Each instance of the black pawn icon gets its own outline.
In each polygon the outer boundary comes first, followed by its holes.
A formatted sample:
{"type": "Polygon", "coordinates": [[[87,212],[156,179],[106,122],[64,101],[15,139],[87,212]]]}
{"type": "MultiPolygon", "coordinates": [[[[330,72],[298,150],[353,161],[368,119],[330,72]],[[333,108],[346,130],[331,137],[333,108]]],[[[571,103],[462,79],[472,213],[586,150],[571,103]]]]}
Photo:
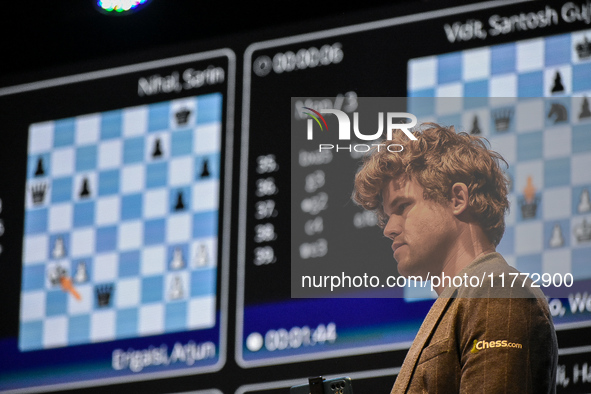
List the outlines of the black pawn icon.
{"type": "Polygon", "coordinates": [[[160,139],[156,139],[155,142],[154,149],[152,155],[153,158],[158,158],[162,156],[163,154],[161,143],[160,139]]]}
{"type": "Polygon", "coordinates": [[[39,157],[37,163],[37,165],[36,170],[34,174],[36,177],[45,175],[45,171],[43,165],[43,161],[42,157],[39,157]]]}
{"type": "Polygon", "coordinates": [[[563,92],[565,89],[562,83],[561,76],[559,72],[557,71],[555,75],[554,81],[554,85],[551,91],[551,93],[556,93],[563,92]]]}
{"type": "Polygon", "coordinates": [[[583,100],[582,105],[581,111],[579,116],[579,120],[580,119],[591,117],[591,109],[589,103],[588,98],[585,96],[583,100]]]}
{"type": "Polygon", "coordinates": [[[211,175],[208,167],[208,161],[206,158],[203,163],[203,167],[200,176],[201,178],[205,178],[210,176],[211,175]]]}
{"type": "Polygon", "coordinates": [[[85,198],[90,196],[91,194],[89,186],[89,183],[87,178],[84,178],[79,196],[82,198],[85,198]]]}
{"type": "Polygon", "coordinates": [[[470,134],[474,135],[478,135],[481,134],[481,130],[479,126],[479,121],[477,116],[474,116],[472,128],[470,132],[470,134]]]}
{"type": "Polygon", "coordinates": [[[177,202],[174,209],[177,211],[182,210],[186,207],[185,206],[183,200],[183,193],[180,189],[177,193],[177,202]]]}

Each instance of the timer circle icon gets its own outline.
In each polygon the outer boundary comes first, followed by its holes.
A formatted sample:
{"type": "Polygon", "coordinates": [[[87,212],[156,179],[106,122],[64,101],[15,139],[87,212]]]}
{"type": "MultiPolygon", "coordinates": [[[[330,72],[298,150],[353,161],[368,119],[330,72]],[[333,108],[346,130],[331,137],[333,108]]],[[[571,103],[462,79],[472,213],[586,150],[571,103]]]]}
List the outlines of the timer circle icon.
{"type": "Polygon", "coordinates": [[[253,352],[259,351],[262,348],[263,344],[263,338],[261,334],[257,332],[253,332],[247,337],[246,341],[246,345],[247,349],[253,352]]]}
{"type": "Polygon", "coordinates": [[[261,76],[266,76],[271,71],[272,67],[272,61],[270,57],[262,55],[264,56],[262,56],[257,57],[253,63],[253,72],[258,76],[263,77],[261,76]]]}

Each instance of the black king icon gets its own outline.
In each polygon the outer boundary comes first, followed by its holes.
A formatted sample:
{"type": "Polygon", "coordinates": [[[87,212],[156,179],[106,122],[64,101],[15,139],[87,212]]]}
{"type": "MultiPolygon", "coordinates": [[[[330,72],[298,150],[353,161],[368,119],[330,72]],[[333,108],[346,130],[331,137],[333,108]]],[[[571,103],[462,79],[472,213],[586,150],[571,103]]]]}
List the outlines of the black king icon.
{"type": "Polygon", "coordinates": [[[587,36],[584,36],[583,41],[576,44],[575,48],[579,58],[580,60],[591,58],[591,43],[587,38],[587,36]]]}

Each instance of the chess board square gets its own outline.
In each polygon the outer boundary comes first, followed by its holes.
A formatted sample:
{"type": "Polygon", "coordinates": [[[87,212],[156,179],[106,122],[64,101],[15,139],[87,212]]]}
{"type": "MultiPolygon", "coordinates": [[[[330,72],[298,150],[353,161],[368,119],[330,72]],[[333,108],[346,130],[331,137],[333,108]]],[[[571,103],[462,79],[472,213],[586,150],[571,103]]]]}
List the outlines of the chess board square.
{"type": "Polygon", "coordinates": [[[561,35],[551,36],[544,39],[545,45],[545,65],[546,67],[569,63],[571,59],[571,34],[563,34],[561,35]]]}
{"type": "Polygon", "coordinates": [[[118,196],[114,196],[110,197],[104,197],[97,200],[96,205],[96,214],[95,218],[96,222],[96,225],[101,226],[109,225],[117,223],[120,219],[120,200],[118,196]]]}
{"type": "Polygon", "coordinates": [[[577,64],[572,66],[572,84],[575,92],[583,92],[581,91],[591,90],[591,63],[588,62],[583,64],[577,64]]]}
{"type": "Polygon", "coordinates": [[[543,273],[542,268],[542,256],[538,252],[533,254],[517,256],[515,268],[517,268],[520,272],[525,273],[536,273],[541,274],[543,273]]]}
{"type": "Polygon", "coordinates": [[[111,170],[103,170],[98,173],[98,195],[101,196],[113,195],[118,193],[120,188],[120,169],[113,169],[111,170]]]}
{"type": "Polygon", "coordinates": [[[196,114],[197,102],[195,98],[184,98],[186,99],[173,100],[171,103],[170,118],[169,123],[171,127],[180,129],[183,128],[190,128],[195,125],[196,119],[196,114]]]}
{"type": "Polygon", "coordinates": [[[165,293],[164,296],[167,301],[172,302],[177,302],[178,300],[187,299],[191,291],[191,286],[188,271],[177,271],[168,273],[165,277],[164,289],[165,293]]]}
{"type": "Polygon", "coordinates": [[[45,311],[46,305],[46,291],[32,291],[30,292],[22,293],[21,297],[20,320],[25,322],[30,321],[38,320],[44,318],[46,313],[45,311]]]}
{"type": "Polygon", "coordinates": [[[75,119],[76,124],[75,131],[75,145],[83,145],[94,144],[98,142],[101,122],[101,114],[90,114],[80,116],[75,119]]]}
{"type": "Polygon", "coordinates": [[[552,220],[566,218],[571,215],[571,202],[572,200],[570,187],[556,187],[558,188],[545,189],[542,193],[542,214],[545,220],[552,220]]]}
{"type": "Polygon", "coordinates": [[[145,156],[145,141],[143,137],[136,137],[134,138],[129,138],[124,140],[123,145],[123,163],[126,164],[138,163],[143,161],[145,156]]]}
{"type": "Polygon", "coordinates": [[[143,223],[140,221],[131,221],[127,222],[123,222],[119,227],[118,236],[117,249],[124,251],[134,249],[138,249],[141,247],[143,239],[143,223]]]}
{"type": "Polygon", "coordinates": [[[543,137],[543,133],[523,133],[517,135],[517,157],[518,161],[527,161],[531,160],[542,159],[544,144],[543,137]]]}
{"type": "Polygon", "coordinates": [[[143,134],[147,132],[148,116],[148,111],[146,107],[135,107],[131,108],[123,109],[122,118],[123,116],[122,132],[123,136],[128,138],[138,136],[143,134]]]}
{"type": "Polygon", "coordinates": [[[29,322],[21,322],[19,330],[19,348],[21,351],[25,351],[34,349],[38,349],[43,347],[42,341],[43,323],[42,321],[33,321],[29,322]]]}
{"type": "Polygon", "coordinates": [[[571,33],[571,41],[572,45],[571,48],[571,52],[570,63],[577,64],[581,62],[585,62],[589,60],[588,58],[581,58],[577,50],[577,45],[582,45],[586,41],[591,41],[591,37],[588,30],[584,31],[575,32],[571,33]]]}
{"type": "Polygon", "coordinates": [[[117,291],[115,299],[115,306],[118,308],[123,308],[136,306],[140,303],[141,283],[139,278],[128,278],[124,279],[119,279],[117,286],[117,291]]]}
{"type": "Polygon", "coordinates": [[[572,188],[572,215],[583,214],[587,214],[591,212],[591,197],[590,199],[591,191],[591,184],[587,184],[589,185],[576,186],[572,188]]]}
{"type": "Polygon", "coordinates": [[[140,306],[139,311],[138,330],[141,335],[153,335],[158,334],[164,332],[164,305],[159,303],[160,304],[144,305],[140,306]]]}
{"type": "Polygon", "coordinates": [[[144,141],[145,146],[144,151],[144,157],[143,159],[147,162],[155,162],[165,160],[171,157],[171,140],[170,133],[159,132],[157,133],[152,133],[147,136],[144,141]]]}
{"type": "Polygon", "coordinates": [[[552,275],[557,274],[557,273],[563,275],[567,273],[572,273],[571,262],[571,249],[560,249],[558,250],[550,250],[546,251],[542,256],[542,269],[544,273],[548,273],[552,275]]]}
{"type": "Polygon", "coordinates": [[[217,210],[219,203],[219,179],[213,179],[211,180],[195,183],[192,187],[192,201],[191,205],[194,212],[217,210]]]}
{"type": "Polygon", "coordinates": [[[168,181],[168,162],[155,162],[153,163],[148,163],[146,167],[146,188],[156,188],[166,186],[168,181]]]}
{"type": "Polygon", "coordinates": [[[44,263],[47,259],[47,252],[49,249],[49,238],[47,234],[40,234],[38,235],[29,235],[24,238],[23,257],[23,263],[27,265],[32,264],[44,263]]]}
{"type": "Polygon", "coordinates": [[[570,219],[564,219],[560,220],[544,221],[544,249],[555,249],[562,248],[570,246],[570,219]]]}
{"type": "Polygon", "coordinates": [[[505,75],[491,76],[489,83],[489,91],[490,97],[517,97],[517,76],[514,74],[503,74],[505,75]]]}
{"type": "Polygon", "coordinates": [[[140,255],[139,251],[122,252],[119,257],[119,268],[118,277],[131,277],[139,275],[140,271],[140,255]]]}
{"type": "Polygon", "coordinates": [[[154,218],[161,217],[165,216],[168,212],[169,202],[169,194],[167,189],[162,188],[158,189],[151,189],[142,194],[144,199],[143,204],[143,216],[146,218],[154,218]]]}
{"type": "Polygon", "coordinates": [[[166,253],[166,248],[161,245],[144,248],[141,252],[140,269],[142,276],[163,274],[166,270],[166,262],[167,258],[166,253]]]}
{"type": "Polygon", "coordinates": [[[172,105],[168,102],[163,102],[149,105],[148,110],[148,132],[156,132],[164,130],[169,129],[169,121],[170,107],[172,105]]]}
{"type": "Polygon", "coordinates": [[[197,124],[200,125],[210,123],[221,122],[222,116],[222,109],[223,97],[221,93],[206,94],[208,95],[199,96],[197,99],[197,124]]]}
{"type": "MultiPolygon", "coordinates": [[[[435,89],[435,95],[442,98],[451,97],[455,97],[459,98],[464,96],[463,85],[461,82],[453,82],[448,84],[438,85],[435,89]]],[[[437,114],[448,113],[452,111],[447,112],[441,112],[437,111],[437,106],[436,108],[437,114]]],[[[461,110],[461,106],[456,110],[452,112],[458,112],[461,110]]],[[[458,103],[462,103],[459,100],[458,103]]]]}
{"type": "Polygon", "coordinates": [[[75,157],[75,150],[71,147],[66,147],[64,148],[56,149],[52,152],[50,166],[52,170],[51,177],[59,177],[71,175],[74,173],[75,157]]]}
{"type": "Polygon", "coordinates": [[[504,256],[513,255],[515,251],[514,239],[515,241],[514,227],[506,227],[504,235],[496,249],[500,253],[504,256]]]}
{"type": "Polygon", "coordinates": [[[191,291],[190,296],[193,297],[199,297],[211,295],[215,295],[216,291],[216,283],[217,269],[214,267],[210,267],[192,271],[190,274],[190,287],[191,291]]]}
{"type": "Polygon", "coordinates": [[[41,209],[32,210],[28,211],[25,216],[25,233],[26,235],[43,233],[47,231],[48,217],[48,212],[47,208],[39,208],[41,209]]]}
{"type": "Polygon", "coordinates": [[[22,292],[29,292],[35,290],[39,290],[44,289],[45,285],[46,268],[44,264],[37,264],[33,265],[27,265],[23,266],[22,287],[22,292]]]}
{"type": "Polygon", "coordinates": [[[115,310],[99,310],[90,315],[90,336],[91,340],[95,342],[106,341],[115,339],[115,329],[116,315],[115,310]]]}
{"type": "Polygon", "coordinates": [[[89,342],[90,338],[90,316],[88,315],[71,316],[68,321],[68,344],[71,345],[85,343],[89,342]]]}
{"type": "Polygon", "coordinates": [[[460,81],[462,77],[462,59],[461,54],[456,52],[456,53],[443,54],[438,57],[438,66],[437,70],[438,74],[437,76],[438,84],[447,84],[460,81]]]}
{"type": "Polygon", "coordinates": [[[491,149],[497,152],[509,163],[515,163],[517,158],[517,136],[513,133],[502,135],[497,135],[490,138],[491,145],[491,149]]]}
{"type": "Polygon", "coordinates": [[[80,315],[92,313],[95,294],[94,293],[92,284],[87,283],[85,284],[76,284],[74,285],[77,291],[80,295],[81,300],[78,300],[74,297],[69,297],[67,303],[67,311],[68,315],[80,315]]]}
{"type": "Polygon", "coordinates": [[[194,132],[193,144],[194,142],[193,152],[196,154],[206,154],[221,151],[221,122],[197,127],[194,132]]]}
{"type": "Polygon", "coordinates": [[[544,92],[543,88],[544,84],[544,75],[542,71],[536,71],[520,74],[518,74],[518,91],[517,93],[519,97],[544,97],[544,92]]]}
{"type": "Polygon", "coordinates": [[[143,203],[143,196],[139,193],[134,194],[123,195],[121,198],[121,219],[125,221],[125,220],[138,219],[142,217],[142,213],[143,209],[142,205],[143,203]]]}
{"type": "MultiPolygon", "coordinates": [[[[114,253],[97,254],[94,259],[93,270],[93,282],[109,282],[113,281],[117,279],[118,267],[118,255],[114,253]]],[[[119,287],[117,293],[121,290],[119,287]]]]}
{"type": "Polygon", "coordinates": [[[524,163],[516,163],[514,167],[515,169],[515,192],[521,196],[528,182],[528,178],[531,177],[533,185],[536,190],[536,194],[540,190],[545,187],[544,180],[544,162],[541,160],[536,160],[524,163]]]}
{"type": "Polygon", "coordinates": [[[190,213],[185,213],[181,214],[176,214],[171,216],[166,219],[166,241],[169,243],[174,243],[185,242],[191,239],[191,224],[192,219],[190,213]]]}
{"type": "Polygon", "coordinates": [[[51,316],[64,315],[67,310],[67,304],[68,294],[60,289],[48,291],[46,295],[46,316],[51,316]]]}
{"type": "Polygon", "coordinates": [[[591,171],[588,169],[591,168],[591,154],[587,153],[588,154],[576,154],[571,157],[571,183],[574,185],[583,185],[591,183],[591,171]]]}
{"type": "MultiPolygon", "coordinates": [[[[491,73],[493,76],[502,74],[513,73],[516,71],[516,47],[515,43],[508,43],[510,44],[496,45],[491,47],[491,73]]],[[[498,97],[506,97],[513,96],[515,95],[506,94],[498,97]]]]}
{"type": "Polygon", "coordinates": [[[542,130],[544,127],[545,112],[544,101],[543,99],[540,100],[532,100],[520,101],[517,105],[515,114],[516,122],[516,130],[518,133],[523,132],[536,132],[542,130]]]}
{"type": "Polygon", "coordinates": [[[121,181],[120,185],[122,193],[130,193],[142,191],[144,189],[146,181],[145,169],[143,165],[139,164],[137,165],[132,165],[123,167],[121,171],[121,181]]]}
{"type": "Polygon", "coordinates": [[[591,256],[591,247],[586,247],[572,250],[572,262],[571,264],[573,277],[577,280],[584,279],[591,279],[591,264],[589,264],[589,256],[591,256]]]}
{"type": "Polygon", "coordinates": [[[146,220],[144,223],[144,245],[151,245],[160,244],[165,242],[165,230],[166,222],[164,218],[156,218],[158,219],[146,220]]]}
{"type": "Polygon", "coordinates": [[[194,175],[192,170],[193,168],[193,158],[189,156],[184,157],[174,158],[170,161],[168,169],[169,175],[168,173],[169,184],[172,186],[179,186],[186,185],[191,183],[194,175]]]}
{"type": "Polygon", "coordinates": [[[73,180],[71,177],[55,178],[50,186],[49,191],[51,198],[50,202],[54,204],[62,202],[71,201],[73,180]]]}
{"type": "Polygon", "coordinates": [[[536,221],[535,222],[525,223],[518,223],[515,227],[515,251],[518,255],[525,254],[530,254],[538,252],[543,249],[543,227],[540,222],[536,221]]]}
{"type": "Polygon", "coordinates": [[[48,152],[53,148],[54,122],[44,122],[40,123],[32,124],[29,128],[29,135],[28,154],[31,155],[48,152]]]}
{"type": "Polygon", "coordinates": [[[193,238],[199,238],[208,237],[217,234],[218,228],[218,213],[215,211],[209,211],[207,212],[202,212],[194,214],[193,221],[193,238]]]}
{"type": "Polygon", "coordinates": [[[74,175],[73,188],[71,192],[71,199],[74,201],[93,199],[97,195],[98,189],[98,174],[95,172],[86,172],[82,173],[78,173],[74,175]]]}
{"type": "Polygon", "coordinates": [[[95,201],[81,201],[75,203],[74,206],[73,227],[84,227],[93,225],[95,220],[95,201]]]}
{"type": "Polygon", "coordinates": [[[123,117],[123,111],[119,110],[115,110],[102,113],[100,121],[100,140],[104,141],[109,139],[118,138],[122,136],[123,117]]]}
{"type": "Polygon", "coordinates": [[[160,275],[156,275],[158,276],[143,277],[141,281],[141,304],[147,304],[155,302],[159,302],[164,300],[164,277],[160,275]]]}
{"type": "Polygon", "coordinates": [[[544,67],[544,39],[537,38],[534,39],[523,41],[516,43],[517,50],[516,51],[516,69],[520,74],[526,72],[540,70],[544,67]]]}
{"type": "Polygon", "coordinates": [[[431,87],[437,84],[437,58],[433,56],[415,59],[410,62],[408,67],[409,81],[408,80],[409,90],[415,91],[431,87]]]}
{"type": "Polygon", "coordinates": [[[139,313],[137,308],[127,308],[127,309],[116,310],[116,334],[117,338],[122,338],[129,337],[137,335],[138,329],[138,317],[139,313]]]}
{"type": "Polygon", "coordinates": [[[546,96],[559,95],[567,95],[572,93],[573,79],[572,70],[570,65],[562,65],[544,69],[544,91],[546,96]]]}
{"type": "Polygon", "coordinates": [[[544,161],[544,183],[545,187],[565,186],[570,184],[569,179],[564,175],[571,173],[571,161],[567,156],[566,158],[562,157],[564,158],[548,159],[544,161]]]}
{"type": "Polygon", "coordinates": [[[176,157],[184,155],[189,155],[192,153],[193,139],[193,131],[190,129],[186,130],[182,130],[176,131],[171,135],[171,156],[176,157]]]}
{"type": "Polygon", "coordinates": [[[73,208],[72,204],[64,203],[62,204],[53,204],[48,208],[49,212],[48,223],[48,231],[51,233],[63,232],[68,230],[72,227],[73,223],[73,208]]]}
{"type": "Polygon", "coordinates": [[[171,213],[176,213],[188,210],[192,210],[190,205],[191,199],[191,188],[188,186],[181,187],[171,188],[169,192],[170,210],[171,213]]]}
{"type": "Polygon", "coordinates": [[[58,120],[54,122],[54,132],[53,138],[54,148],[56,148],[73,145],[75,141],[75,122],[73,118],[64,119],[58,120]]]}
{"type": "Polygon", "coordinates": [[[488,78],[490,74],[490,50],[487,48],[478,48],[476,49],[468,50],[463,53],[462,60],[462,80],[468,81],[481,80],[488,78]]]}
{"type": "MultiPolygon", "coordinates": [[[[489,87],[488,80],[475,80],[477,81],[465,82],[463,89],[464,93],[464,97],[470,97],[487,98],[489,95],[489,87]]],[[[473,108],[483,106],[487,104],[487,101],[473,100],[464,100],[464,104],[465,108],[473,108]]]]}
{"type": "Polygon", "coordinates": [[[122,162],[123,148],[123,142],[119,139],[114,139],[107,141],[105,141],[99,144],[98,149],[98,169],[106,169],[115,168],[121,166],[122,162]]]}
{"type": "Polygon", "coordinates": [[[95,236],[95,230],[92,228],[85,228],[71,231],[71,256],[75,258],[83,257],[94,254],[95,236]]]}
{"type": "Polygon", "coordinates": [[[175,301],[177,302],[166,304],[165,307],[165,327],[166,331],[170,332],[183,330],[187,328],[187,324],[188,304],[186,301],[175,301]]]}
{"type": "Polygon", "coordinates": [[[210,295],[189,300],[188,311],[188,325],[193,329],[202,328],[206,328],[215,326],[215,296],[210,295]]]}
{"type": "Polygon", "coordinates": [[[68,318],[65,316],[56,316],[54,317],[47,317],[43,322],[43,340],[42,340],[44,348],[59,347],[67,345],[67,340],[68,318]]]}

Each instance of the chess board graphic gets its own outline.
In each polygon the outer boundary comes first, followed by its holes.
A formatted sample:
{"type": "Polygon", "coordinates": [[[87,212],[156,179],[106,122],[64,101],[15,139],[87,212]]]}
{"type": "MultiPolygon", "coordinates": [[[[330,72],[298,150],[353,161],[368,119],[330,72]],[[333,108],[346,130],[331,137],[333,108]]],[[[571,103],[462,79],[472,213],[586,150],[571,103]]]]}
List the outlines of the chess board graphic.
{"type": "Polygon", "coordinates": [[[433,121],[445,125],[454,125],[456,130],[482,136],[490,142],[492,149],[500,153],[509,165],[507,172],[510,183],[510,212],[506,218],[506,232],[497,249],[511,265],[526,273],[572,274],[575,281],[591,279],[591,63],[591,30],[522,41],[411,60],[408,65],[409,77],[408,81],[409,111],[423,121],[433,121]]]}
{"type": "Polygon", "coordinates": [[[214,327],[216,320],[217,252],[221,164],[222,94],[216,93],[206,95],[33,124],[29,128],[19,343],[21,351],[35,350],[214,327]]]}

